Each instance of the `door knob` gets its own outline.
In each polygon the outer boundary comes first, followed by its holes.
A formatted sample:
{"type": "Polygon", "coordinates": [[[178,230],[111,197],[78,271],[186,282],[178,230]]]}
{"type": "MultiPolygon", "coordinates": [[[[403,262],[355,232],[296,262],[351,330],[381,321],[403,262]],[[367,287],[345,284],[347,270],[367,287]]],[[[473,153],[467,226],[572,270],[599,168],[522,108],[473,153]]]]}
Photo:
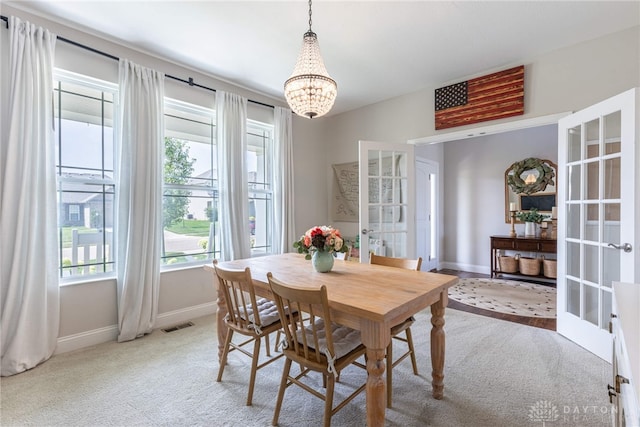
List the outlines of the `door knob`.
{"type": "Polygon", "coordinates": [[[368,235],[367,234],[375,232],[375,230],[369,229],[362,229],[361,233],[364,235],[368,235]]]}
{"type": "Polygon", "coordinates": [[[625,244],[618,245],[611,243],[609,243],[608,246],[617,249],[622,250],[627,253],[632,251],[632,245],[628,243],[623,243],[625,244]]]}

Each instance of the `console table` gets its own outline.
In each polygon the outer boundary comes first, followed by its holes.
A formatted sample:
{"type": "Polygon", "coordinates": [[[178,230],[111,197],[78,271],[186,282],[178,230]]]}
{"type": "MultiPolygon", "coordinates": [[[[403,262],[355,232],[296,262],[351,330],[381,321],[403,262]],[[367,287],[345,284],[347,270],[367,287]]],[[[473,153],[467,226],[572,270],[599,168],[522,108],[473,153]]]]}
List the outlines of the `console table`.
{"type": "Polygon", "coordinates": [[[546,238],[517,236],[513,237],[506,236],[491,236],[491,278],[495,277],[499,274],[504,274],[515,275],[525,277],[536,277],[544,278],[544,276],[530,276],[517,273],[505,273],[499,270],[498,259],[498,251],[501,250],[555,254],[557,253],[557,243],[556,239],[546,238]]]}

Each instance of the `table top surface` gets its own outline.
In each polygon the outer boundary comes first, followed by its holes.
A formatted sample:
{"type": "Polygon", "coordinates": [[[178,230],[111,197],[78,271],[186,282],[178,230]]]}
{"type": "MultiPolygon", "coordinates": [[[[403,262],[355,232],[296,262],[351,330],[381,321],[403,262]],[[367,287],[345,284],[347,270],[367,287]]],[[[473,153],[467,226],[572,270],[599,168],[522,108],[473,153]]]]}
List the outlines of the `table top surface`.
{"type": "Polygon", "coordinates": [[[456,276],[428,272],[408,270],[391,267],[335,260],[332,271],[328,273],[320,273],[313,270],[311,261],[305,260],[303,254],[288,253],[284,254],[223,262],[219,264],[227,268],[242,269],[249,267],[255,284],[264,288],[268,286],[267,273],[271,272],[274,277],[292,286],[317,288],[323,285],[327,288],[329,302],[332,309],[375,321],[388,322],[392,324],[429,306],[441,298],[441,294],[458,281],[456,276]]]}
{"type": "Polygon", "coordinates": [[[556,238],[546,237],[527,236],[523,235],[512,236],[506,235],[493,235],[489,238],[516,240],[540,240],[547,241],[556,242],[556,238]]]}

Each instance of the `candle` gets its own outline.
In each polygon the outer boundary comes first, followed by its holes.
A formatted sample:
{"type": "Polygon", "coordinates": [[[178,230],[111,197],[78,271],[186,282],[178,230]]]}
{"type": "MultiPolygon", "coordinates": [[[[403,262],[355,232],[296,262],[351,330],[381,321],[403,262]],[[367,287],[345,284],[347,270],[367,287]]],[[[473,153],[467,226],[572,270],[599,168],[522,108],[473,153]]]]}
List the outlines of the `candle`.
{"type": "Polygon", "coordinates": [[[557,207],[553,206],[555,207],[552,207],[552,213],[551,215],[552,219],[556,219],[557,217],[557,207]]]}
{"type": "Polygon", "coordinates": [[[542,222],[541,224],[541,228],[543,229],[547,229],[548,225],[547,222],[542,222]]]}
{"type": "Polygon", "coordinates": [[[515,211],[516,209],[516,204],[514,202],[510,202],[509,209],[511,211],[515,211]]]}

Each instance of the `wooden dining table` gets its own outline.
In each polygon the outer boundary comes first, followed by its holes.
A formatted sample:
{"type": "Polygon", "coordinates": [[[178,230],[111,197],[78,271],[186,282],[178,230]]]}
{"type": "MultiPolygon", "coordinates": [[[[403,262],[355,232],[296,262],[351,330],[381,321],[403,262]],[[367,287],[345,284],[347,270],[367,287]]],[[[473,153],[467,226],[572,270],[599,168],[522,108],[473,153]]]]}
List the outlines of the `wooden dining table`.
{"type": "MultiPolygon", "coordinates": [[[[432,394],[435,399],[443,399],[445,347],[444,315],[448,300],[448,288],[457,283],[457,277],[443,274],[410,270],[348,261],[336,260],[332,271],[325,273],[314,272],[311,262],[301,254],[288,253],[284,254],[221,262],[222,267],[237,269],[250,268],[256,293],[267,298],[272,298],[266,273],[271,272],[275,278],[292,285],[316,288],[326,285],[333,322],[360,330],[362,341],[366,348],[367,360],[366,409],[368,426],[383,426],[385,421],[386,399],[385,360],[386,349],[391,340],[390,329],[428,306],[431,311],[431,333],[432,394]]],[[[218,356],[220,360],[227,331],[223,319],[227,312],[226,304],[222,293],[218,288],[217,311],[218,356]]],[[[206,265],[207,270],[214,271],[213,265],[206,265]]]]}

